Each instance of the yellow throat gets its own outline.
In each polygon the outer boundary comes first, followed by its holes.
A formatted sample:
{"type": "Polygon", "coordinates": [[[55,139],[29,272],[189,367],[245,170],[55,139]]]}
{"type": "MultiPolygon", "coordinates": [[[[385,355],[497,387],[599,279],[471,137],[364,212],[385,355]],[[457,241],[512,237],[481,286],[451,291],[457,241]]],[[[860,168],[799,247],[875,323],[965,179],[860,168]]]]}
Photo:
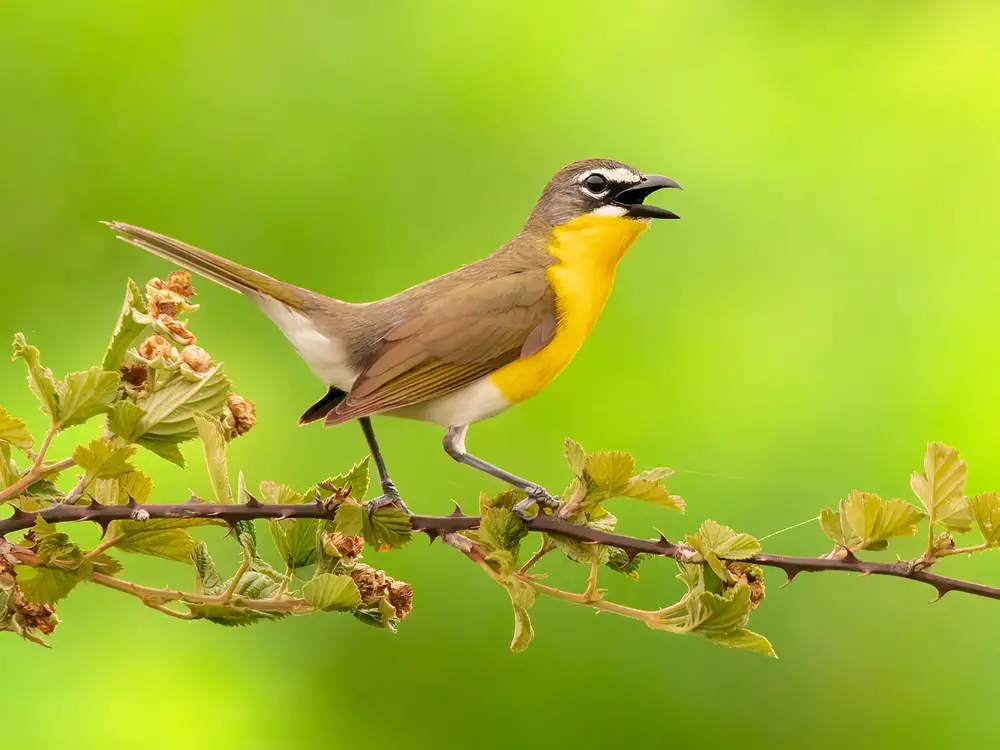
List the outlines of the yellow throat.
{"type": "Polygon", "coordinates": [[[516,361],[496,371],[491,378],[508,401],[516,403],[531,397],[555,378],[569,363],[582,345],[601,313],[613,286],[617,265],[637,238],[649,225],[649,221],[621,217],[587,214],[555,228],[545,249],[557,260],[547,271],[548,281],[555,293],[558,318],[556,334],[548,345],[536,354],[516,361]]]}

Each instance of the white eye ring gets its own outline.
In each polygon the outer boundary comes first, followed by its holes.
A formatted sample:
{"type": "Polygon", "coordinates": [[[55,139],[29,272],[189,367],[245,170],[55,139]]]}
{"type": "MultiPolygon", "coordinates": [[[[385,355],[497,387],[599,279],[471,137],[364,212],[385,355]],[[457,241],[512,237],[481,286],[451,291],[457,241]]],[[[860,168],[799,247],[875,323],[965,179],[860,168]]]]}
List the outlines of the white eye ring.
{"type": "Polygon", "coordinates": [[[609,179],[604,175],[599,172],[592,172],[581,179],[580,185],[582,190],[590,196],[599,197],[607,194],[610,189],[611,184],[609,179]]]}

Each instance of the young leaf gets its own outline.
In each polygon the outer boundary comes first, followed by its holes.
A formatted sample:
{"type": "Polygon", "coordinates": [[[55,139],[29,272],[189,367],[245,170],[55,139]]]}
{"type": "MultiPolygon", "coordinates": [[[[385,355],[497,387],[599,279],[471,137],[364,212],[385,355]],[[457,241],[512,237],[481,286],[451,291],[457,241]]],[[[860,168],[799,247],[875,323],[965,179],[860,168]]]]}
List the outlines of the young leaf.
{"type": "Polygon", "coordinates": [[[697,534],[700,546],[709,549],[720,557],[732,560],[748,559],[761,551],[760,543],[751,535],[744,533],[738,533],[729,527],[722,525],[708,518],[702,525],[697,534]]]}
{"type": "Polygon", "coordinates": [[[585,473],[587,460],[587,455],[582,445],[567,437],[564,442],[564,454],[567,462],[571,470],[575,476],[581,479],[585,477],[585,473]]]}
{"type": "Polygon", "coordinates": [[[29,386],[31,390],[42,403],[42,410],[54,420],[57,416],[58,404],[54,380],[50,370],[42,366],[38,349],[27,344],[24,335],[19,333],[14,336],[14,359],[22,358],[27,365],[29,386]]]}
{"type": "Polygon", "coordinates": [[[726,633],[735,629],[744,627],[749,617],[751,606],[749,586],[742,582],[728,589],[721,595],[705,591],[698,593],[688,598],[688,607],[690,619],[690,629],[707,636],[712,636],[726,633]]]}
{"type": "Polygon", "coordinates": [[[959,458],[958,451],[939,442],[930,442],[928,446],[924,462],[924,474],[914,473],[911,478],[911,487],[927,511],[931,526],[940,524],[953,531],[963,532],[971,530],[972,515],[967,501],[963,494],[966,480],[966,463],[959,458]]]}
{"type": "Polygon", "coordinates": [[[847,549],[852,549],[857,544],[859,540],[852,538],[849,530],[845,532],[840,513],[832,510],[831,508],[825,508],[821,511],[819,520],[822,532],[838,545],[847,549]]]}
{"type": "Polygon", "coordinates": [[[323,573],[316,576],[303,587],[303,597],[316,609],[326,612],[343,612],[356,610],[361,604],[361,596],[357,585],[350,576],[323,573]]]}
{"type": "Polygon", "coordinates": [[[222,581],[215,563],[204,541],[199,541],[191,550],[191,562],[195,570],[195,590],[197,594],[216,596],[225,591],[225,585],[222,581]]]}
{"type": "Polygon", "coordinates": [[[128,460],[135,454],[135,448],[131,446],[114,446],[102,438],[97,438],[88,445],[78,445],[73,452],[73,458],[76,463],[86,474],[89,480],[98,479],[108,479],[120,476],[137,470],[128,460]]]}
{"type": "Polygon", "coordinates": [[[85,570],[81,569],[69,571],[54,568],[26,566],[16,566],[15,570],[18,584],[28,601],[41,604],[53,604],[66,597],[85,575],[89,575],[89,568],[85,570]]]}
{"type": "Polygon", "coordinates": [[[622,494],[626,491],[635,468],[635,458],[628,453],[620,451],[601,451],[586,457],[586,471],[591,480],[611,498],[622,494]]]}
{"type": "Polygon", "coordinates": [[[886,540],[896,537],[911,536],[915,535],[917,530],[916,525],[924,516],[916,507],[898,498],[894,498],[882,503],[879,513],[876,535],[879,540],[886,540]]]}
{"type": "Polygon", "coordinates": [[[229,481],[226,456],[226,441],[224,428],[220,421],[206,414],[196,413],[193,418],[202,442],[204,454],[209,475],[217,502],[222,503],[233,503],[231,486],[229,481]]]}
{"type": "Polygon", "coordinates": [[[346,500],[337,507],[335,518],[336,530],[343,535],[348,537],[361,536],[364,528],[363,517],[368,511],[360,504],[349,500],[346,500]]]}
{"type": "Polygon", "coordinates": [[[852,491],[846,500],[841,501],[840,514],[842,521],[846,521],[853,532],[861,541],[863,546],[877,540],[877,533],[881,504],[881,500],[877,494],[852,491]]]}
{"type": "Polygon", "coordinates": [[[983,492],[970,499],[969,502],[972,514],[983,536],[985,542],[991,547],[1000,545],[1000,496],[995,492],[983,492]]]}
{"type": "Polygon", "coordinates": [[[297,519],[279,519],[269,520],[269,525],[276,548],[282,560],[287,567],[294,569],[306,566],[314,563],[317,555],[316,540],[320,525],[320,519],[295,518],[297,519]]]}
{"type": "Polygon", "coordinates": [[[35,442],[26,424],[22,419],[9,415],[4,408],[0,405],[0,441],[8,444],[23,451],[29,451],[35,442]]]}
{"type": "Polygon", "coordinates": [[[412,528],[408,514],[401,509],[389,506],[383,506],[370,516],[366,507],[362,509],[362,533],[367,543],[376,549],[381,549],[386,547],[395,548],[400,548],[408,544],[412,537],[412,528]]]}
{"type": "Polygon", "coordinates": [[[98,365],[85,371],[70,373],[55,385],[58,401],[57,424],[61,429],[84,423],[91,418],[107,411],[117,392],[121,376],[116,372],[106,372],[98,365]]]}
{"type": "Polygon", "coordinates": [[[763,636],[744,628],[736,628],[726,632],[706,636],[713,642],[726,647],[752,651],[776,658],[778,658],[770,642],[763,636]]]}
{"type": "Polygon", "coordinates": [[[220,415],[231,392],[231,385],[220,364],[207,373],[192,380],[182,377],[176,377],[141,401],[140,405],[145,412],[131,430],[133,439],[145,445],[151,440],[174,444],[193,438],[198,434],[193,415],[200,412],[214,416],[220,415]]]}
{"type": "Polygon", "coordinates": [[[510,648],[514,652],[520,652],[525,650],[533,640],[534,634],[529,612],[535,601],[535,593],[530,585],[516,578],[512,578],[503,583],[511,599],[515,623],[514,632],[510,648]]]}
{"type": "Polygon", "coordinates": [[[114,404],[109,408],[107,426],[110,431],[128,443],[133,443],[139,437],[138,426],[145,413],[141,407],[130,401],[122,401],[114,404]]]}
{"type": "Polygon", "coordinates": [[[670,494],[666,487],[662,484],[661,480],[673,473],[671,469],[658,469],[638,474],[631,478],[625,488],[621,491],[621,495],[662,506],[683,513],[686,509],[686,502],[679,496],[670,494]]]}
{"type": "Polygon", "coordinates": [[[194,539],[185,529],[211,524],[210,519],[151,519],[144,521],[114,521],[108,534],[120,539],[115,546],[123,551],[149,555],[179,562],[190,563],[192,553],[196,544],[194,539]]]}
{"type": "Polygon", "coordinates": [[[297,504],[305,502],[303,496],[296,492],[290,486],[270,481],[263,481],[260,486],[261,502],[269,504],[297,504]]]}
{"type": "Polygon", "coordinates": [[[145,313],[146,303],[138,286],[130,279],[127,285],[125,300],[122,311],[107,349],[101,367],[108,372],[118,372],[126,353],[135,341],[142,336],[150,322],[149,316],[145,313]]]}
{"type": "Polygon", "coordinates": [[[549,532],[547,536],[552,545],[562,552],[570,559],[576,562],[583,563],[597,562],[603,564],[608,562],[611,554],[607,546],[595,543],[582,541],[573,537],[553,532],[549,532]]]}
{"type": "Polygon", "coordinates": [[[110,479],[99,479],[95,482],[93,492],[95,501],[107,505],[121,505],[126,504],[132,499],[141,504],[149,501],[152,493],[153,485],[152,479],[140,471],[136,470],[110,479]]]}
{"type": "Polygon", "coordinates": [[[370,456],[366,456],[363,460],[354,465],[348,472],[329,478],[315,487],[306,492],[306,497],[313,498],[317,490],[324,499],[331,497],[336,492],[350,488],[349,497],[359,502],[363,501],[368,491],[370,483],[370,456]]]}

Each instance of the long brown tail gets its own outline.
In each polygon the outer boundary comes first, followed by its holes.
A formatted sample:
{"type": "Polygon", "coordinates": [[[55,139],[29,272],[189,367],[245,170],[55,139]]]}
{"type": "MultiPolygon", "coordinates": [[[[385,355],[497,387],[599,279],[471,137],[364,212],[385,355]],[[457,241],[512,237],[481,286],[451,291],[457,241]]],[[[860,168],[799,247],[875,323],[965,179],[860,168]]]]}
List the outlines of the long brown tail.
{"type": "Polygon", "coordinates": [[[302,293],[295,287],[222,257],[167,236],[136,226],[120,222],[102,222],[117,232],[120,239],[158,256],[172,261],[185,268],[220,284],[232,290],[253,296],[262,295],[276,299],[292,307],[300,307],[302,293]]]}

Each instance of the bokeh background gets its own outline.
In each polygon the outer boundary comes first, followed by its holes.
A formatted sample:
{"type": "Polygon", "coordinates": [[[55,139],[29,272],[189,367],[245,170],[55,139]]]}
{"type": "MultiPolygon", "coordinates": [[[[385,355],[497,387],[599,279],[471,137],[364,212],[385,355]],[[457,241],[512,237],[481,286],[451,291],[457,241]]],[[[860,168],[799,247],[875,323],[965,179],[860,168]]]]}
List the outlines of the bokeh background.
{"type": "MultiPolygon", "coordinates": [[[[987,2],[550,2],[539,3],[229,1],[0,3],[0,334],[24,331],[57,374],[97,363],[118,312],[125,280],[165,274],[168,265],[115,241],[96,221],[116,218],[162,230],[294,282],[353,301],[380,297],[488,253],[516,231],[551,173],[578,157],[608,156],[676,177],[687,190],[660,198],[684,220],[656,225],[626,258],[605,315],[572,366],[542,396],[472,432],[471,448],[558,490],[567,480],[560,443],[569,434],[589,448],[631,449],[642,466],[673,465],[688,516],[616,500],[625,532],[679,536],[708,516],[761,536],[804,520],[855,488],[911,498],[907,483],[931,438],[955,445],[970,464],[970,489],[1000,488],[999,344],[1000,295],[999,5],[987,2]]],[[[535,606],[536,643],[521,656],[506,651],[512,627],[507,596],[453,550],[420,541],[374,562],[416,587],[416,609],[395,637],[344,617],[318,616],[237,629],[169,620],[113,592],[84,587],[64,602],[50,652],[5,636],[0,642],[0,669],[7,676],[5,742],[45,747],[165,748],[404,747],[680,746],[761,748],[928,747],[993,743],[1000,607],[955,593],[931,607],[932,590],[903,582],[817,574],[780,589],[775,574],[752,625],[771,639],[781,659],[735,652],[548,600],[535,606]]],[[[296,416],[323,390],[275,328],[244,299],[205,282],[194,330],[259,409],[260,427],[231,447],[231,462],[255,483],[267,478],[303,487],[364,455],[359,429],[297,428],[296,416]]],[[[380,438],[411,508],[440,513],[498,487],[444,457],[435,426],[380,420],[380,438]]],[[[162,501],[209,491],[196,444],[186,472],[143,454],[162,501]]],[[[608,580],[614,594],[642,606],[666,601],[681,591],[669,564],[649,564],[642,581],[608,580]]],[[[0,404],[44,427],[18,363],[0,363],[0,404]]],[[[818,555],[829,545],[814,524],[767,539],[768,551],[818,555]]],[[[150,585],[189,583],[184,566],[129,558],[134,574],[150,585]]],[[[1000,582],[995,555],[942,563],[942,571],[1000,582]]],[[[555,581],[581,587],[583,571],[567,563],[550,565],[555,581]]]]}

